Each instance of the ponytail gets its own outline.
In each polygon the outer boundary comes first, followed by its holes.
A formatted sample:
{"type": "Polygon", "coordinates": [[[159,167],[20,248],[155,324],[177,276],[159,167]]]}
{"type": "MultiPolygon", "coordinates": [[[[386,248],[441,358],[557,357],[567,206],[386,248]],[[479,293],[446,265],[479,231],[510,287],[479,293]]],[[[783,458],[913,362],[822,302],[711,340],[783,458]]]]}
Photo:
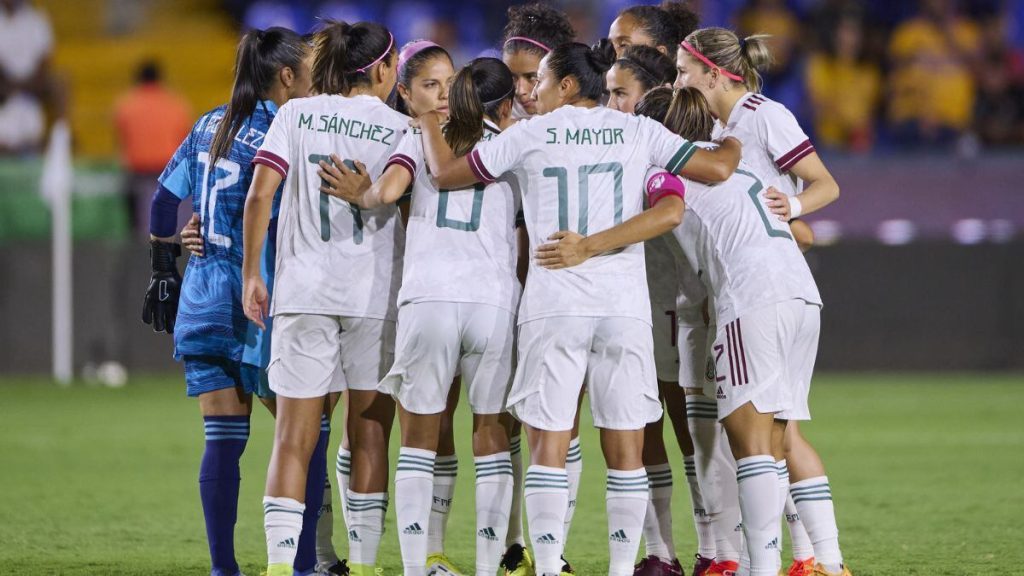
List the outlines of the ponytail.
{"type": "Polygon", "coordinates": [[[390,65],[395,49],[394,38],[386,27],[372,22],[360,22],[352,25],[341,21],[327,20],[322,28],[313,35],[313,42],[316,53],[312,67],[313,87],[319,94],[348,94],[354,86],[372,84],[370,73],[378,63],[386,62],[390,65]]]}
{"type": "Polygon", "coordinates": [[[449,118],[444,131],[446,140],[456,156],[462,156],[468,153],[483,136],[483,123],[485,116],[494,121],[498,121],[501,105],[514,99],[515,87],[512,73],[502,61],[494,58],[477,58],[466,65],[455,76],[449,91],[449,118]]]}
{"type": "Polygon", "coordinates": [[[665,87],[659,87],[647,93],[637,104],[635,110],[636,115],[649,117],[661,123],[669,130],[693,142],[710,141],[715,122],[707,100],[698,89],[692,87],[676,89],[665,87]]]}
{"type": "Polygon", "coordinates": [[[761,90],[762,82],[760,72],[766,69],[773,61],[766,41],[769,35],[753,35],[740,40],[733,31],[723,28],[704,28],[691,33],[682,45],[684,49],[691,51],[696,58],[702,61],[706,71],[715,66],[727,77],[742,82],[749,91],[757,93],[761,90]]]}
{"type": "Polygon", "coordinates": [[[227,154],[232,142],[244,123],[254,112],[258,103],[265,98],[281,69],[288,67],[298,73],[308,48],[301,36],[288,29],[275,27],[264,30],[252,30],[245,34],[239,43],[236,54],[235,71],[231,97],[212,140],[210,149],[211,163],[227,154]]]}

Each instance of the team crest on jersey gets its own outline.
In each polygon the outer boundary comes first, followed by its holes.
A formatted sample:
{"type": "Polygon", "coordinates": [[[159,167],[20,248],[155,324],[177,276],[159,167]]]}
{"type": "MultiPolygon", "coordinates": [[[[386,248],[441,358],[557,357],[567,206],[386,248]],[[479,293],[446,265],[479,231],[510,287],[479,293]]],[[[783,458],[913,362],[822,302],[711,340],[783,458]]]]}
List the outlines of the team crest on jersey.
{"type": "Polygon", "coordinates": [[[713,358],[708,357],[706,363],[705,378],[707,382],[714,382],[717,376],[717,372],[716,365],[713,358]]]}

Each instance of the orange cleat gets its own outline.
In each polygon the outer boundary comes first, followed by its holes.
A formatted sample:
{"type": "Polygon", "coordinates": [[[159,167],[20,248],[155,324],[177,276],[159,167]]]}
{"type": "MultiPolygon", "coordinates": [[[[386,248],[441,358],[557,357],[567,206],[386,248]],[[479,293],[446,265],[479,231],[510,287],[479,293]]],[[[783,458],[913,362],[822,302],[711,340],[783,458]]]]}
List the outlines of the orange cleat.
{"type": "Polygon", "coordinates": [[[716,561],[704,572],[704,576],[734,576],[739,567],[738,563],[733,561],[727,561],[719,562],[716,561]]]}
{"type": "Polygon", "coordinates": [[[841,572],[835,573],[827,571],[819,562],[815,567],[813,572],[814,576],[852,576],[851,572],[848,568],[844,566],[841,572]]]}
{"type": "Polygon", "coordinates": [[[785,576],[814,576],[815,572],[815,564],[814,557],[803,560],[794,560],[788,571],[785,573],[785,576]]]}

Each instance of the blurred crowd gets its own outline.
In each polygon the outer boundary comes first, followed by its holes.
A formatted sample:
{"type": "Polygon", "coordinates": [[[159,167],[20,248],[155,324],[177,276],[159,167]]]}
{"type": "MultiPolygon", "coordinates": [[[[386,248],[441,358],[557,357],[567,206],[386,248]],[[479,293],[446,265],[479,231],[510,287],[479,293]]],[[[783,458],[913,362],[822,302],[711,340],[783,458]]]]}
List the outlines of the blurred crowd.
{"type": "MultiPolygon", "coordinates": [[[[705,24],[731,26],[744,35],[768,33],[776,61],[765,77],[765,93],[793,110],[821,148],[856,153],[879,151],[953,150],[966,154],[989,149],[1024,145],[1024,0],[690,0],[705,24]]],[[[224,10],[242,28],[263,28],[279,24],[302,32],[316,28],[318,18],[382,21],[392,29],[399,41],[428,37],[450,48],[457,61],[465,61],[496,46],[510,0],[220,0],[224,10]]],[[[62,106],[59,85],[53,78],[49,63],[54,41],[45,13],[26,0],[0,0],[0,155],[36,151],[44,139],[46,119],[62,106]]],[[[573,21],[581,41],[592,42],[603,36],[618,11],[637,0],[555,0],[573,21]]]]}

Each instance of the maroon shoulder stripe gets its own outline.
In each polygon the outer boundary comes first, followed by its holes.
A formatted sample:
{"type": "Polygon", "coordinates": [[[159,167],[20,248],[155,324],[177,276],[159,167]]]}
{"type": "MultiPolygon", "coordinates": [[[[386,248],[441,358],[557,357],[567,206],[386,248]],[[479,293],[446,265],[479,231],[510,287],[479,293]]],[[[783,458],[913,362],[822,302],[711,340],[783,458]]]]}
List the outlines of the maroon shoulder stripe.
{"type": "Polygon", "coordinates": [[[480,181],[488,184],[494,182],[495,178],[490,174],[484,166],[480,158],[479,153],[475,148],[467,157],[470,167],[473,173],[480,181]]]}
{"type": "Polygon", "coordinates": [[[282,178],[286,178],[289,167],[288,162],[282,158],[266,150],[259,150],[253,159],[251,163],[264,165],[272,169],[279,174],[282,178]]]}
{"type": "Polygon", "coordinates": [[[780,157],[776,162],[777,167],[782,171],[785,172],[800,160],[815,151],[815,150],[809,139],[798,145],[789,152],[780,157]]]}
{"type": "Polygon", "coordinates": [[[740,319],[738,317],[735,322],[735,328],[738,344],[739,355],[741,360],[741,364],[744,384],[748,384],[749,380],[745,356],[745,348],[742,336],[742,331],[740,319]]]}
{"type": "Polygon", "coordinates": [[[743,107],[752,111],[757,109],[757,107],[748,103],[743,103],[742,106],[743,107]]]}
{"type": "Polygon", "coordinates": [[[766,100],[765,99],[762,95],[758,94],[752,94],[748,99],[757,103],[762,103],[766,100]]]}
{"type": "Polygon", "coordinates": [[[408,171],[411,177],[415,177],[416,169],[416,165],[415,161],[406,155],[402,154],[393,154],[388,161],[385,167],[385,171],[392,165],[396,165],[400,166],[408,171]]]}

